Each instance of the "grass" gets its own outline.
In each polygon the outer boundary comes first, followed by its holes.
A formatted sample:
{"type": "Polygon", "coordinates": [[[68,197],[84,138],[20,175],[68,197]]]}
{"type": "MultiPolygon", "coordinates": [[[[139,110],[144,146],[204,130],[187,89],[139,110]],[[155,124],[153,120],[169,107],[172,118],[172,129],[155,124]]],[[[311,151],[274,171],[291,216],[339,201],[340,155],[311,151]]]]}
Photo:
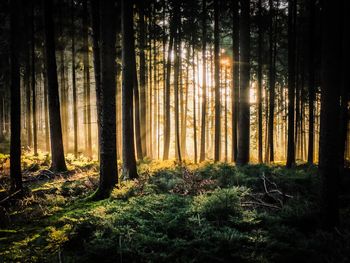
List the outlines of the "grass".
{"type": "MultiPolygon", "coordinates": [[[[85,159],[75,160],[71,157],[68,158],[70,172],[46,177],[42,175],[46,168],[45,155],[37,158],[28,156],[25,175],[27,192],[23,199],[14,201],[0,210],[0,262],[217,262],[348,262],[350,253],[350,225],[347,220],[350,214],[350,208],[348,204],[342,207],[342,227],[332,232],[321,231],[319,227],[318,201],[319,183],[315,167],[297,167],[291,170],[287,170],[280,166],[252,165],[239,168],[229,164],[204,163],[199,165],[189,164],[184,167],[179,167],[172,161],[163,162],[149,161],[137,164],[140,175],[140,180],[122,182],[114,189],[110,198],[96,202],[87,201],[87,197],[94,192],[98,184],[98,165],[85,159]],[[266,195],[263,178],[267,178],[265,183],[269,189],[278,189],[283,195],[266,195]],[[38,169],[29,169],[34,166],[38,169]]],[[[3,176],[0,181],[5,188],[8,177],[3,176]]],[[[348,200],[349,195],[345,193],[343,197],[348,200]]]]}

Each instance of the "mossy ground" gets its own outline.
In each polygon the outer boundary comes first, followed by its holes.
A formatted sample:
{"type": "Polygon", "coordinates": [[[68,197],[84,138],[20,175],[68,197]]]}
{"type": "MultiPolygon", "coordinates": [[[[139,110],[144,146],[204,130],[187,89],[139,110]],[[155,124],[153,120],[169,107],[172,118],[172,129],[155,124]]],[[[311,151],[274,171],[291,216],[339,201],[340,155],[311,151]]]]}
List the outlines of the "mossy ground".
{"type": "MultiPolygon", "coordinates": [[[[349,195],[341,193],[341,228],[328,232],[320,230],[318,201],[319,183],[315,167],[301,166],[291,170],[287,170],[280,166],[251,165],[239,168],[226,164],[205,163],[198,165],[191,164],[181,167],[172,161],[163,162],[145,161],[138,165],[140,180],[121,182],[114,190],[110,199],[94,202],[87,199],[95,190],[98,184],[98,165],[83,158],[76,160],[68,156],[69,172],[61,174],[52,174],[47,171],[48,159],[44,154],[37,157],[27,155],[23,160],[26,193],[23,198],[5,203],[1,209],[0,242],[0,262],[350,262],[350,217],[349,195]],[[283,193],[277,198],[266,194],[263,177],[269,185],[283,193]]],[[[0,180],[3,194],[7,186],[8,178],[5,160],[0,180]]]]}

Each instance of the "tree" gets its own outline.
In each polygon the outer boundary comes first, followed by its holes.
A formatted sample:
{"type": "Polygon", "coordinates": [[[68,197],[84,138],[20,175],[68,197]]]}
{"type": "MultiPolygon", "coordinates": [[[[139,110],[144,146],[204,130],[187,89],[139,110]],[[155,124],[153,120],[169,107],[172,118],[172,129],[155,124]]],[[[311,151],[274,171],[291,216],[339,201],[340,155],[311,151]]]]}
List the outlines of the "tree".
{"type": "Polygon", "coordinates": [[[139,53],[140,65],[139,69],[140,71],[140,124],[140,128],[142,147],[142,156],[146,156],[146,100],[146,78],[145,71],[146,73],[145,50],[145,26],[144,15],[145,17],[144,10],[144,1],[139,1],[139,24],[138,22],[139,30],[139,49],[140,55],[139,53]]]}
{"type": "Polygon", "coordinates": [[[176,158],[180,163],[182,162],[181,147],[180,139],[179,108],[179,85],[180,63],[180,57],[179,52],[181,41],[180,32],[180,25],[181,21],[179,13],[180,12],[178,3],[174,2],[174,21],[177,26],[175,35],[174,50],[174,102],[175,106],[174,110],[175,114],[175,152],[176,158]]]}
{"type": "MultiPolygon", "coordinates": [[[[76,66],[76,62],[75,57],[76,59],[75,36],[75,25],[74,18],[75,20],[74,4],[74,0],[71,0],[71,32],[72,38],[71,42],[72,62],[72,84],[73,106],[73,125],[74,155],[76,159],[78,156],[78,121],[77,100],[77,95],[76,76],[76,72],[75,68],[76,66]]],[[[99,69],[95,64],[95,74],[99,74],[99,69]]],[[[95,6],[96,9],[99,6],[95,6]]]]}
{"type": "Polygon", "coordinates": [[[257,98],[258,110],[257,108],[258,116],[258,162],[262,164],[262,82],[263,78],[262,67],[263,67],[262,62],[263,43],[262,20],[262,0],[259,0],[258,5],[258,67],[257,71],[258,85],[257,98]]]}
{"type": "Polygon", "coordinates": [[[86,124],[85,122],[87,135],[86,141],[87,143],[87,155],[91,160],[92,156],[92,152],[91,117],[91,103],[90,96],[91,98],[90,91],[90,62],[89,57],[88,24],[88,14],[87,1],[89,0],[84,0],[83,3],[83,54],[84,76],[84,89],[85,99],[84,97],[85,105],[84,110],[86,113],[86,124]]]}
{"type": "Polygon", "coordinates": [[[202,73],[202,103],[201,108],[202,106],[201,119],[201,131],[200,152],[200,157],[199,161],[201,162],[205,160],[205,152],[206,126],[206,116],[207,98],[207,94],[206,89],[207,91],[206,82],[206,40],[207,37],[206,32],[206,26],[207,28],[206,18],[207,14],[206,13],[206,0],[202,0],[202,9],[203,7],[202,14],[202,73]]]}
{"type": "Polygon", "coordinates": [[[276,42],[274,28],[274,11],[273,0],[269,0],[270,12],[270,21],[269,44],[269,114],[268,133],[269,161],[274,163],[274,129],[275,97],[275,79],[276,75],[275,68],[275,44],[276,42]]]}
{"type": "Polygon", "coordinates": [[[336,5],[334,2],[324,1],[323,12],[323,19],[333,18],[324,24],[324,33],[322,41],[322,74],[321,85],[322,89],[321,98],[321,117],[320,140],[319,165],[319,172],[322,179],[321,197],[322,197],[321,207],[322,221],[325,228],[332,228],[338,225],[339,221],[338,189],[339,181],[338,156],[339,146],[338,129],[335,128],[340,126],[340,84],[339,71],[341,68],[339,61],[341,61],[341,49],[339,49],[339,43],[341,43],[341,15],[341,0],[336,5]]]}
{"type": "Polygon", "coordinates": [[[164,105],[165,109],[165,118],[164,123],[165,121],[164,130],[164,145],[163,160],[167,160],[169,157],[170,135],[170,127],[171,123],[170,118],[170,90],[171,68],[171,55],[173,48],[174,40],[174,36],[176,28],[176,26],[174,20],[174,13],[170,21],[170,34],[169,39],[168,50],[167,54],[168,54],[166,66],[166,74],[165,79],[166,77],[165,94],[165,101],[164,105]]]}
{"type": "Polygon", "coordinates": [[[286,164],[287,168],[291,168],[295,163],[295,150],[294,133],[295,99],[295,60],[296,38],[296,27],[295,23],[296,17],[296,0],[289,0],[288,3],[288,131],[287,154],[287,162],[286,164]]]}
{"type": "Polygon", "coordinates": [[[309,56],[308,60],[309,72],[309,81],[308,85],[309,99],[309,131],[308,136],[309,134],[308,149],[308,163],[313,165],[314,159],[314,112],[315,90],[315,73],[314,66],[315,68],[314,57],[314,8],[315,10],[314,0],[310,0],[309,3],[309,56]]]}
{"type": "Polygon", "coordinates": [[[134,179],[138,177],[136,166],[135,153],[133,117],[133,101],[134,79],[134,67],[133,63],[135,63],[134,39],[133,20],[133,5],[132,1],[122,0],[122,63],[123,67],[122,76],[122,129],[123,141],[122,145],[123,163],[123,177],[126,179],[134,179]]]}
{"type": "Polygon", "coordinates": [[[249,150],[250,128],[250,106],[249,102],[250,94],[250,88],[249,84],[250,76],[250,0],[241,1],[240,32],[240,62],[240,93],[239,116],[239,127],[238,146],[237,165],[246,165],[249,161],[249,150]]]}
{"type": "Polygon", "coordinates": [[[44,6],[44,21],[45,43],[46,74],[47,75],[48,87],[49,113],[50,131],[51,147],[51,151],[52,161],[50,169],[56,171],[65,171],[67,170],[65,162],[63,145],[62,138],[61,120],[60,107],[58,87],[57,70],[56,60],[55,53],[55,49],[54,26],[52,12],[52,0],[43,0],[44,6]]]}
{"type": "MultiPolygon", "coordinates": [[[[95,37],[99,36],[100,40],[99,59],[101,63],[99,76],[100,76],[99,86],[96,86],[96,90],[98,106],[99,120],[100,168],[100,178],[99,187],[93,196],[94,199],[101,199],[109,197],[112,190],[118,179],[117,169],[116,142],[116,88],[115,71],[116,67],[115,63],[116,53],[115,46],[116,42],[115,15],[115,11],[114,0],[99,1],[98,8],[92,8],[92,17],[97,18],[100,25],[99,32],[94,32],[95,37]]],[[[97,30],[96,25],[97,20],[93,20],[95,30],[97,30]]],[[[98,2],[94,0],[93,6],[96,7],[98,2]]],[[[93,58],[96,59],[96,53],[93,58]]]]}
{"type": "Polygon", "coordinates": [[[19,19],[19,14],[18,14],[20,7],[19,0],[12,0],[10,3],[10,50],[11,72],[11,132],[10,145],[10,171],[11,187],[11,191],[16,192],[14,191],[22,190],[23,186],[22,184],[21,163],[21,116],[20,76],[19,53],[19,48],[20,46],[19,41],[20,32],[18,23],[19,19]]]}
{"type": "Polygon", "coordinates": [[[216,162],[220,160],[220,153],[221,149],[220,145],[221,139],[221,117],[220,84],[220,48],[219,43],[220,45],[219,38],[219,0],[214,0],[214,64],[215,69],[214,73],[215,85],[215,126],[214,149],[214,161],[216,162]]]}
{"type": "Polygon", "coordinates": [[[33,122],[33,136],[34,156],[38,155],[37,125],[37,121],[36,90],[36,77],[35,64],[36,60],[35,49],[35,16],[34,3],[31,3],[31,13],[32,11],[31,18],[31,69],[31,78],[32,98],[32,102],[33,122]]]}
{"type": "Polygon", "coordinates": [[[239,31],[239,0],[232,0],[232,49],[233,55],[232,78],[232,90],[231,94],[232,106],[231,110],[232,112],[232,154],[231,161],[237,161],[238,132],[239,95],[239,44],[240,40],[239,31]]]}

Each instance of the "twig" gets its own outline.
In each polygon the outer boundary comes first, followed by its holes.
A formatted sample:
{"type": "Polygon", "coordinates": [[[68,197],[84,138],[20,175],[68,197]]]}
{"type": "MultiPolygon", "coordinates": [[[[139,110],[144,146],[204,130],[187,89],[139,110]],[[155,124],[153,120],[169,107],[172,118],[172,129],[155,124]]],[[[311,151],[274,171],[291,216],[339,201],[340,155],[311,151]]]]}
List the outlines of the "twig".
{"type": "Polygon", "coordinates": [[[2,200],[1,199],[0,204],[4,203],[6,201],[12,197],[16,195],[23,190],[21,189],[19,190],[18,190],[15,192],[6,197],[2,200]]]}

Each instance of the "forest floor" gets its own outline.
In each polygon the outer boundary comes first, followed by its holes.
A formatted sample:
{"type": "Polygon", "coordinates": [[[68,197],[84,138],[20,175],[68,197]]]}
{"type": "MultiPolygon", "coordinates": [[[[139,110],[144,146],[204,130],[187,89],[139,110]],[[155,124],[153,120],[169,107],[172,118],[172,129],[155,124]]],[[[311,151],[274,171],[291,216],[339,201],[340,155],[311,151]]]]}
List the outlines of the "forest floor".
{"type": "Polygon", "coordinates": [[[1,155],[0,160],[0,262],[350,262],[350,184],[345,182],[340,198],[341,212],[341,227],[332,231],[324,231],[320,229],[318,195],[320,186],[316,167],[302,165],[288,171],[281,166],[251,165],[239,168],[229,164],[204,163],[199,165],[190,164],[180,166],[173,162],[144,161],[138,165],[140,180],[119,183],[109,199],[95,202],[88,199],[98,186],[98,164],[82,158],[77,160],[67,156],[69,172],[54,174],[48,170],[49,159],[43,155],[36,157],[27,154],[23,159],[25,190],[24,197],[18,198],[14,196],[7,198],[8,180],[8,156],[1,155]]]}

